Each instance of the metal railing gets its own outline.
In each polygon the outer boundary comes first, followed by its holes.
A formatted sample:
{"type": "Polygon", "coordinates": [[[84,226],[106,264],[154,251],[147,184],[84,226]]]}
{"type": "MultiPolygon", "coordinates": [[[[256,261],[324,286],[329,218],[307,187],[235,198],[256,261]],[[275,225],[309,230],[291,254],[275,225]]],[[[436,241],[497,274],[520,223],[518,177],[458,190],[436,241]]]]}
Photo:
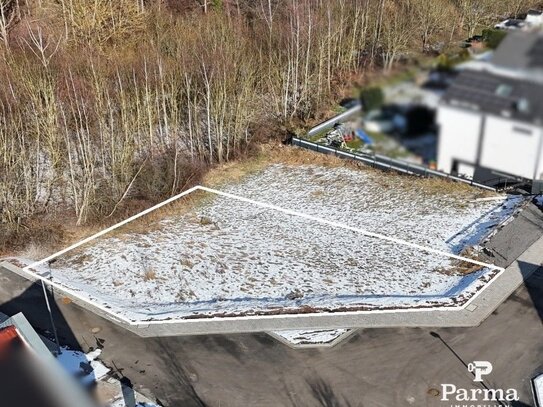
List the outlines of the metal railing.
{"type": "Polygon", "coordinates": [[[331,129],[336,123],[341,123],[345,121],[353,116],[360,115],[362,108],[361,104],[357,104],[357,105],[334,117],[319,124],[308,131],[308,136],[311,137],[323,131],[331,129]]]}
{"type": "Polygon", "coordinates": [[[430,169],[424,166],[406,161],[395,159],[379,154],[370,154],[358,152],[354,153],[309,141],[296,137],[292,137],[292,144],[299,147],[325,154],[332,154],[340,158],[351,159],[382,170],[390,170],[405,174],[414,175],[425,177],[438,177],[464,183],[473,186],[486,190],[497,191],[497,188],[482,184],[461,176],[453,175],[440,171],[430,169]]]}

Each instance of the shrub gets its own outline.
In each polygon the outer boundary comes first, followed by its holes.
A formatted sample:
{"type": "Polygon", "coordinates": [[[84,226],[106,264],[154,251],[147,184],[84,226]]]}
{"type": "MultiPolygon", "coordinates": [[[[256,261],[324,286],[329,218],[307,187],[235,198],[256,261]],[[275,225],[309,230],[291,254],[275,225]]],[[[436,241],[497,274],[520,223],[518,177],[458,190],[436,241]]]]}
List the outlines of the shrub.
{"type": "Polygon", "coordinates": [[[505,31],[496,29],[485,29],[482,33],[483,41],[487,47],[492,49],[496,49],[507,34],[505,31]]]}
{"type": "Polygon", "coordinates": [[[384,101],[384,96],[382,91],[380,87],[369,87],[361,90],[360,95],[360,100],[364,109],[367,111],[379,109],[383,105],[384,101]]]}
{"type": "Polygon", "coordinates": [[[470,57],[469,51],[467,49],[463,49],[457,53],[449,54],[440,54],[437,58],[437,64],[436,69],[439,71],[446,72],[451,71],[454,66],[458,64],[468,60],[470,57]]]}

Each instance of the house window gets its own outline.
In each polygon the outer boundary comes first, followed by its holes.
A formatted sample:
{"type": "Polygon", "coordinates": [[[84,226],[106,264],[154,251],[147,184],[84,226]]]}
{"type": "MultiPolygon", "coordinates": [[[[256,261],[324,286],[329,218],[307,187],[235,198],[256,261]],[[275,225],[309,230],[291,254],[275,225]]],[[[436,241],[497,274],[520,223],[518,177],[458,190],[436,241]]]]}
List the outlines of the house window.
{"type": "Polygon", "coordinates": [[[518,111],[522,113],[529,113],[530,111],[530,104],[528,100],[524,98],[522,98],[518,100],[516,106],[518,111]]]}
{"type": "Polygon", "coordinates": [[[495,93],[497,96],[504,97],[508,97],[510,96],[512,92],[512,88],[510,85],[504,84],[500,84],[496,89],[495,93]]]}

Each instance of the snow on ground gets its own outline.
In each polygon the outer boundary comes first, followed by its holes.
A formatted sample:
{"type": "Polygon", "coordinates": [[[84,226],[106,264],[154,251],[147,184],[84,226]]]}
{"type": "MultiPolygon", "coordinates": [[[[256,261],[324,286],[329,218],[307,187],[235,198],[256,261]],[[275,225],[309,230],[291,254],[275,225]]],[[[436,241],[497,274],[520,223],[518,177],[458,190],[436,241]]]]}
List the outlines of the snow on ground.
{"type": "MultiPolygon", "coordinates": [[[[94,300],[112,307],[115,311],[133,319],[162,319],[180,317],[240,315],[283,312],[348,310],[402,307],[452,306],[464,302],[495,275],[495,271],[476,267],[467,275],[458,272],[457,263],[449,258],[262,207],[209,193],[193,207],[155,222],[144,232],[128,228],[103,237],[64,255],[51,265],[40,269],[44,274],[94,300]]],[[[424,193],[417,179],[343,168],[273,165],[224,188],[227,192],[448,252],[459,253],[469,246],[476,245],[523,202],[523,198],[511,197],[496,201],[475,201],[456,194],[424,193]]]]}
{"type": "Polygon", "coordinates": [[[328,168],[315,166],[303,167],[284,167],[277,165],[250,177],[244,182],[226,187],[226,191],[252,199],[343,223],[370,231],[450,252],[459,253],[462,247],[476,244],[498,223],[507,218],[524,199],[523,197],[510,197],[501,201],[475,201],[447,193],[431,195],[422,190],[416,178],[396,176],[388,178],[380,173],[375,174],[365,171],[357,171],[346,168],[328,168]]]}
{"type": "MultiPolygon", "coordinates": [[[[107,407],[133,407],[126,403],[124,399],[121,398],[108,405],[110,406],[107,407]]],[[[143,402],[145,403],[138,403],[134,406],[137,407],[158,407],[158,405],[151,403],[147,403],[143,402]]]]}
{"type": "Polygon", "coordinates": [[[159,407],[158,404],[152,403],[149,399],[137,392],[132,388],[122,384],[118,381],[110,378],[105,382],[99,383],[102,385],[102,389],[109,389],[109,392],[102,390],[102,393],[109,393],[109,399],[104,401],[107,407],[159,407]]]}
{"type": "Polygon", "coordinates": [[[326,344],[330,343],[342,335],[349,331],[349,329],[331,329],[327,330],[285,330],[272,332],[276,335],[281,337],[292,344],[297,345],[326,344]]]}
{"type": "Polygon", "coordinates": [[[107,375],[110,370],[97,360],[102,350],[98,349],[87,354],[79,351],[70,350],[63,347],[61,353],[57,356],[57,360],[65,369],[68,373],[80,381],[83,385],[89,385],[96,381],[98,381],[107,375]]]}

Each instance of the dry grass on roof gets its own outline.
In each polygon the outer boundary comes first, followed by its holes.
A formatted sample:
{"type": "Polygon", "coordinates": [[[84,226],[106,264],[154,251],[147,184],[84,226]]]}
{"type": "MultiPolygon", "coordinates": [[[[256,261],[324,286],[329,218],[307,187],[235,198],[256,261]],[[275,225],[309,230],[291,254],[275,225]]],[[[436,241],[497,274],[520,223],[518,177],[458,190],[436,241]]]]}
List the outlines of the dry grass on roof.
{"type": "Polygon", "coordinates": [[[429,196],[457,195],[468,200],[486,197],[495,196],[494,192],[473,187],[466,184],[441,178],[425,178],[397,173],[393,171],[384,171],[350,160],[342,159],[332,155],[322,154],[300,148],[273,143],[260,146],[260,151],[255,157],[220,165],[210,170],[203,178],[203,184],[210,187],[219,188],[224,185],[239,182],[246,176],[254,174],[272,164],[282,164],[290,166],[315,165],[327,167],[343,167],[365,172],[372,175],[375,181],[384,187],[414,189],[429,196]]]}

